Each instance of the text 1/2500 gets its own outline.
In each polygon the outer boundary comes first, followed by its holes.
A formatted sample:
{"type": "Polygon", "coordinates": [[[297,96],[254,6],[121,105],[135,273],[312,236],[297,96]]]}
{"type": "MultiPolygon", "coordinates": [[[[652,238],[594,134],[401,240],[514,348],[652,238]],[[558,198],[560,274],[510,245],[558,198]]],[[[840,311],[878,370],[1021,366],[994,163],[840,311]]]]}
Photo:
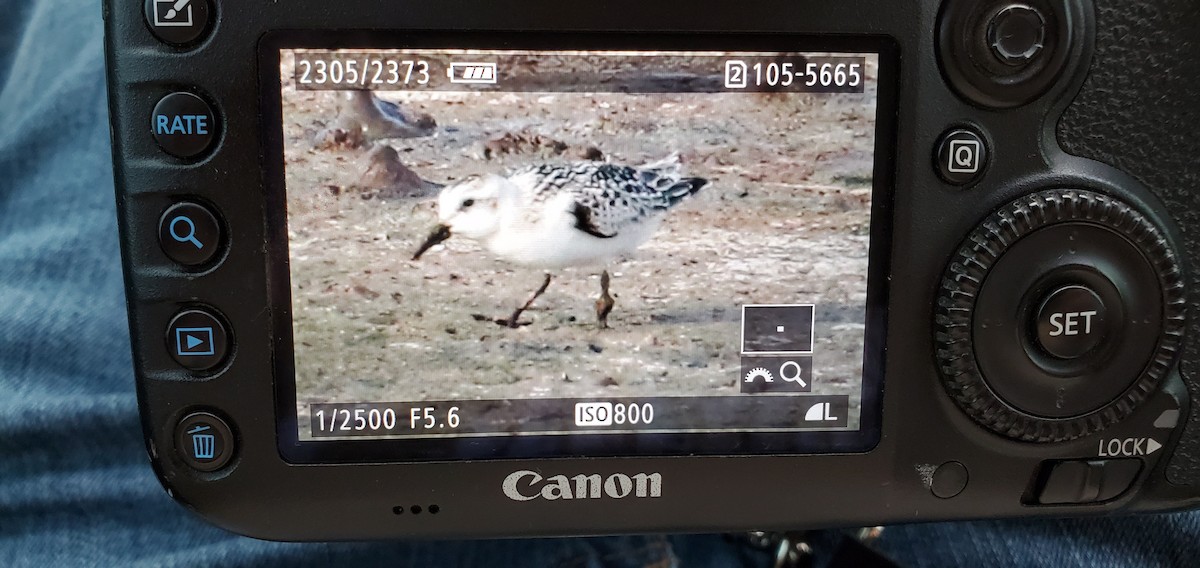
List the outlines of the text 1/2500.
{"type": "Polygon", "coordinates": [[[409,408],[406,416],[401,416],[394,407],[359,406],[352,408],[320,408],[313,413],[313,426],[317,433],[331,434],[344,433],[376,433],[383,434],[406,428],[410,430],[450,430],[458,428],[461,423],[458,406],[452,406],[445,410],[430,406],[409,408]]]}

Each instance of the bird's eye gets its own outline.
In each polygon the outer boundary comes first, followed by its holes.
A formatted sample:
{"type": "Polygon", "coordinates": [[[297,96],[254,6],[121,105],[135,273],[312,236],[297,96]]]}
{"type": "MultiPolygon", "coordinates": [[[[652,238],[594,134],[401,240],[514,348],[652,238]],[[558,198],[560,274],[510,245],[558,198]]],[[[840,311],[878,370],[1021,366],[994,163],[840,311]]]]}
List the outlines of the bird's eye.
{"type": "Polygon", "coordinates": [[[461,206],[463,209],[467,208],[471,206],[475,203],[475,199],[467,199],[463,201],[461,206]]]}

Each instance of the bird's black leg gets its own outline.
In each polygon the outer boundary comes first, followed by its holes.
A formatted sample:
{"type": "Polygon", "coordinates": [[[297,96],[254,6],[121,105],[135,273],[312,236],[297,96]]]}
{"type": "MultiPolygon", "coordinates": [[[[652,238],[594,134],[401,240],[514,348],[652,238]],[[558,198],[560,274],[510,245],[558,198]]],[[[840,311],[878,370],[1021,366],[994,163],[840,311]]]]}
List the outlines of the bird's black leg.
{"type": "Polygon", "coordinates": [[[606,269],[601,275],[601,293],[595,303],[598,324],[601,329],[608,328],[607,318],[612,309],[615,304],[615,300],[610,296],[609,292],[610,276],[606,269]]]}
{"type": "Polygon", "coordinates": [[[545,292],[549,285],[552,278],[551,274],[546,273],[542,284],[528,299],[522,306],[515,310],[507,320],[497,318],[496,323],[515,329],[519,327],[519,316],[532,305],[537,298],[545,292]]]}

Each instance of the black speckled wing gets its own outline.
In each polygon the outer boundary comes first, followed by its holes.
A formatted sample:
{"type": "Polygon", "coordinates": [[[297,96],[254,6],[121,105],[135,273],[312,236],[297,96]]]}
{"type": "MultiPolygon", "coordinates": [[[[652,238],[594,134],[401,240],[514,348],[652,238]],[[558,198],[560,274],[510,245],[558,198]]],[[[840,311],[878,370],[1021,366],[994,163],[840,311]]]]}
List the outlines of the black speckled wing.
{"type": "Polygon", "coordinates": [[[579,163],[559,166],[545,165],[531,167],[517,173],[533,173],[538,181],[532,192],[534,202],[543,202],[564,192],[572,195],[572,208],[570,212],[575,217],[575,228],[598,238],[610,238],[619,234],[622,229],[668,209],[705,186],[708,182],[700,178],[679,178],[676,168],[637,168],[611,164],[579,163]]]}

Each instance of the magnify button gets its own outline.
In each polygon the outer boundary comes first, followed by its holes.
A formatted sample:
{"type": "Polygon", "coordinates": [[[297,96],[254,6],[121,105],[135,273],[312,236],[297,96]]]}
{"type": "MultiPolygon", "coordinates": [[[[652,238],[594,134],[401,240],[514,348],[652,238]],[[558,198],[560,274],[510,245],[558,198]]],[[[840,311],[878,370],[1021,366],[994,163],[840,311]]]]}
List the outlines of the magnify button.
{"type": "Polygon", "coordinates": [[[172,261],[187,266],[195,266],[204,264],[212,260],[219,250],[223,236],[221,227],[216,217],[207,207],[191,202],[184,202],[173,205],[165,211],[159,220],[159,242],[163,251],[172,261]]]}
{"type": "Polygon", "coordinates": [[[179,242],[189,242],[195,245],[197,249],[203,249],[204,245],[195,236],[195,223],[190,217],[183,215],[177,215],[170,220],[168,231],[172,238],[179,242]],[[188,228],[182,230],[178,227],[185,226],[188,228]]]}

